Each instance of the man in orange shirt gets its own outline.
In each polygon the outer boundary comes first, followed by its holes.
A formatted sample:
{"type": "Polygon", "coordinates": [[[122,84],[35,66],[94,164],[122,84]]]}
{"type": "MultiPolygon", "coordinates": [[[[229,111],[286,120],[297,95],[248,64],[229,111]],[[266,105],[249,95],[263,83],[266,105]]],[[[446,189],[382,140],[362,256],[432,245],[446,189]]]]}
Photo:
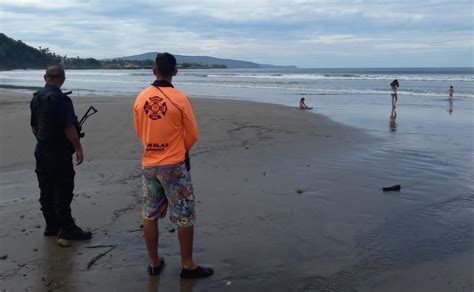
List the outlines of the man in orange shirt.
{"type": "Polygon", "coordinates": [[[157,80],[137,96],[133,109],[135,130],[143,145],[144,151],[142,159],[142,166],[144,190],[144,204],[142,210],[144,221],[144,234],[149,257],[148,274],[153,275],[159,275],[165,264],[164,259],[158,256],[158,239],[159,235],[157,219],[166,217],[168,205],[170,209],[170,220],[177,225],[181,252],[181,278],[194,278],[207,277],[213,275],[213,269],[199,266],[194,262],[192,256],[195,214],[195,198],[189,170],[186,168],[185,159],[186,154],[191,148],[198,138],[197,126],[191,103],[186,95],[175,89],[171,83],[172,79],[177,73],[175,57],[168,53],[159,53],[156,58],[153,72],[157,80]]]}

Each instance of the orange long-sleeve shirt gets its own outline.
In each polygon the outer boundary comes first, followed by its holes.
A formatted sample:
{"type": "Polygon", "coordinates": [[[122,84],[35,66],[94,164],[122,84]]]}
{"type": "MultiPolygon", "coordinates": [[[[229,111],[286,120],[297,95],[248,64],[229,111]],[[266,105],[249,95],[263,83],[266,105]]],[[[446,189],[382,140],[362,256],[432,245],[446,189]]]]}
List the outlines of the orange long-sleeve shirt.
{"type": "Polygon", "coordinates": [[[144,149],[142,160],[142,167],[156,166],[179,163],[184,161],[186,151],[189,151],[198,138],[198,132],[197,125],[191,103],[185,94],[174,88],[170,85],[158,88],[151,86],[142,91],[137,97],[133,107],[134,123],[137,136],[141,139],[144,149]]]}

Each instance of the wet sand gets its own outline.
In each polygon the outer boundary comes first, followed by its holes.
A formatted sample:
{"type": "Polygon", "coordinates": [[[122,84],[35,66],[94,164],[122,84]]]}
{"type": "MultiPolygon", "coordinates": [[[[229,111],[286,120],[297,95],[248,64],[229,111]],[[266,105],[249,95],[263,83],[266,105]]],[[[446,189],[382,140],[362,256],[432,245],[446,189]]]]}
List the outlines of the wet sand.
{"type": "MultiPolygon", "coordinates": [[[[195,260],[213,266],[216,272],[211,278],[197,281],[179,280],[179,247],[173,227],[167,219],[160,221],[160,252],[168,263],[160,277],[148,277],[146,273],[146,252],[140,227],[141,183],[139,167],[141,147],[134,135],[131,114],[132,97],[81,97],[74,100],[79,117],[91,103],[100,111],[85,124],[86,136],[83,141],[86,161],[76,169],[76,195],[72,205],[73,215],[80,226],[92,228],[94,239],[65,248],[57,247],[55,239],[42,237],[44,223],[40,214],[33,156],[34,140],[29,128],[29,95],[4,91],[0,97],[0,221],[0,256],[8,255],[0,263],[0,287],[8,291],[26,290],[81,291],[286,291],[473,291],[473,267],[472,194],[467,193],[439,202],[406,202],[412,194],[431,193],[431,188],[413,186],[413,182],[396,175],[404,166],[388,167],[391,157],[378,158],[376,168],[366,157],[370,154],[378,154],[375,150],[382,141],[363,132],[334,122],[323,116],[282,106],[240,101],[192,98],[202,136],[192,151],[192,174],[198,203],[195,242],[195,260]],[[109,247],[87,248],[95,245],[115,245],[114,250],[98,260],[88,271],[87,264],[91,258],[106,251],[109,247]],[[402,183],[401,193],[382,193],[381,186],[402,183]]],[[[436,185],[437,178],[426,179],[436,185]]]]}

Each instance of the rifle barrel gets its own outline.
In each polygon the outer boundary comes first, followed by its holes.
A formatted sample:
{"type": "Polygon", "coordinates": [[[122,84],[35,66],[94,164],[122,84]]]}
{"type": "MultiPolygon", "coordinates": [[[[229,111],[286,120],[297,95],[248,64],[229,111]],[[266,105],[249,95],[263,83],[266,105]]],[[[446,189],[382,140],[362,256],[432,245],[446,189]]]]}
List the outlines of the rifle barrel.
{"type": "Polygon", "coordinates": [[[86,119],[90,116],[98,112],[98,110],[94,108],[96,107],[90,106],[86,112],[82,117],[79,122],[79,125],[82,126],[86,119]],[[92,112],[90,115],[89,112],[92,111],[92,112]]]}

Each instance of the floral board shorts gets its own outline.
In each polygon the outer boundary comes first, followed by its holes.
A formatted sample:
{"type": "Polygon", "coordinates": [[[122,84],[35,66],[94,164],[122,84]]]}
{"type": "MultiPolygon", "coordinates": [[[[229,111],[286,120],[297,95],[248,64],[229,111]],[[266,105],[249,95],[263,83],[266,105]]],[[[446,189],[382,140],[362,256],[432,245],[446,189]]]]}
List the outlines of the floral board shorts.
{"type": "Polygon", "coordinates": [[[166,217],[167,209],[169,205],[170,213],[170,220],[178,226],[183,227],[193,226],[195,219],[195,200],[190,173],[186,169],[185,163],[151,167],[146,167],[142,169],[143,178],[144,200],[142,211],[142,215],[144,219],[152,220],[166,217]]]}

